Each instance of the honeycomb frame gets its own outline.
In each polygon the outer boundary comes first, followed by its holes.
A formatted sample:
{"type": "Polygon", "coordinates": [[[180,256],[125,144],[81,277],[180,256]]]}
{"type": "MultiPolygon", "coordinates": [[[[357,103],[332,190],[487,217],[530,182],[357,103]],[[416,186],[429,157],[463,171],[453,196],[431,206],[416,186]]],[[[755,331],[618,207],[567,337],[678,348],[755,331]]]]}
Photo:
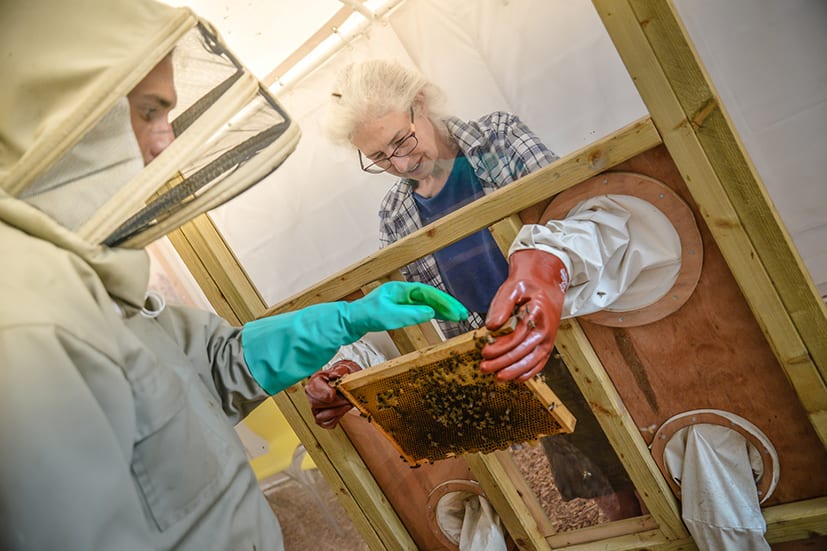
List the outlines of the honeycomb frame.
{"type": "Polygon", "coordinates": [[[523,382],[497,382],[493,375],[480,373],[481,349],[489,337],[487,329],[478,329],[442,343],[413,352],[361,371],[347,375],[338,381],[337,388],[395,447],[405,461],[412,465],[432,462],[469,453],[487,453],[508,448],[511,444],[532,441],[544,436],[573,431],[576,420],[554,393],[539,377],[523,382]]]}

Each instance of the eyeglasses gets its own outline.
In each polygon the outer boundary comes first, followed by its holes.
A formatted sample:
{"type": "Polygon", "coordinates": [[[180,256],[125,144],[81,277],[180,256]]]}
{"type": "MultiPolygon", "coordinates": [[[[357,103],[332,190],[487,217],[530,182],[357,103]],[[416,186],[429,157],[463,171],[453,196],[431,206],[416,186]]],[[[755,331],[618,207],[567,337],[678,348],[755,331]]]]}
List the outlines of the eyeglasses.
{"type": "MultiPolygon", "coordinates": [[[[415,133],[413,106],[410,109],[411,119],[411,132],[406,136],[399,140],[389,156],[384,156],[365,165],[365,160],[360,150],[358,152],[361,169],[366,172],[373,174],[379,174],[388,170],[392,165],[391,159],[395,157],[404,157],[410,155],[419,143],[415,133]]],[[[372,159],[368,158],[369,162],[372,159]]]]}

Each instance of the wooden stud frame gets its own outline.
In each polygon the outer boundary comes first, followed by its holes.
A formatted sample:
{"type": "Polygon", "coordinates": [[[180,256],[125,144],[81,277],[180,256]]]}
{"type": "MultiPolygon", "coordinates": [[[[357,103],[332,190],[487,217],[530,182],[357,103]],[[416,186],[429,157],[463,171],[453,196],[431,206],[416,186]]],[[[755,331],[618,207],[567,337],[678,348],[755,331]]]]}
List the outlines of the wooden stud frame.
{"type": "MultiPolygon", "coordinates": [[[[506,248],[521,223],[515,214],[663,142],[677,165],[745,297],[823,443],[827,441],[827,312],[702,66],[672,3],[667,0],[592,0],[651,115],[457,211],[277,305],[267,308],[208,217],[204,215],[172,235],[172,242],[217,311],[237,324],[325,301],[337,300],[386,280],[399,278],[398,268],[488,226],[502,248],[506,248]]],[[[593,549],[597,539],[604,550],[648,549],[673,550],[695,548],[682,522],[677,503],[595,353],[576,321],[567,319],[561,326],[556,343],[580,388],[650,511],[650,515],[548,537],[512,479],[513,469],[503,453],[467,456],[468,463],[519,549],[593,549]]],[[[317,428],[298,384],[274,398],[371,549],[415,550],[415,544],[342,429],[329,431],[317,428]]],[[[764,508],[770,544],[827,534],[827,497],[764,508]]],[[[424,326],[393,333],[403,353],[434,342],[433,331],[424,326]]]]}
{"type": "Polygon", "coordinates": [[[769,199],[765,189],[695,52],[673,4],[667,1],[633,0],[629,1],[593,0],[595,5],[671,154],[764,333],[797,392],[822,442],[827,443],[827,338],[827,310],[769,199]]]}
{"type": "Polygon", "coordinates": [[[480,349],[491,334],[486,328],[480,328],[449,340],[390,359],[379,365],[350,374],[337,381],[337,389],[390,442],[397,453],[411,465],[421,465],[478,451],[488,453],[547,435],[572,432],[576,421],[565,405],[544,382],[535,377],[522,383],[498,384],[492,375],[484,375],[479,371],[480,349]],[[490,419],[473,418],[471,414],[480,411],[494,412],[490,419]],[[472,399],[480,405],[475,412],[466,404],[472,399]],[[422,404],[428,394],[433,398],[430,404],[422,404]],[[505,425],[509,427],[509,433],[500,432],[505,425]],[[463,424],[464,438],[458,431],[463,424]]]}

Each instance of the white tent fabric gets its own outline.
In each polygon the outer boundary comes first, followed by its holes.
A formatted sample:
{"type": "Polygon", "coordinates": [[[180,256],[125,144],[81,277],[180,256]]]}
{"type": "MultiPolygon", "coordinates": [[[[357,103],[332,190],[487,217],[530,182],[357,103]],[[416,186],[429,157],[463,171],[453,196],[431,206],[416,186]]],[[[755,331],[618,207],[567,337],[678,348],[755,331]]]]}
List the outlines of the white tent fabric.
{"type": "Polygon", "coordinates": [[[827,3],[822,0],[789,0],[782,2],[770,0],[675,0],[678,12],[752,160],[822,296],[827,298],[827,185],[823,182],[827,169],[827,56],[827,3]]]}
{"type": "MultiPolygon", "coordinates": [[[[392,179],[364,175],[356,168],[352,152],[329,145],[320,130],[330,84],[336,69],[349,61],[369,57],[396,57],[413,64],[443,87],[449,98],[448,111],[462,117],[473,117],[494,109],[512,110],[523,118],[557,154],[566,154],[647,113],[589,0],[509,0],[470,3],[459,0],[405,0],[386,18],[367,26],[368,30],[279,98],[296,117],[304,133],[297,152],[265,183],[212,214],[268,303],[275,303],[377,250],[377,205],[392,179]]],[[[827,187],[820,181],[827,167],[827,62],[820,52],[827,50],[827,5],[820,0],[762,1],[675,0],[675,5],[749,153],[819,290],[827,296],[827,187]]],[[[187,4],[215,23],[230,45],[260,78],[264,76],[345,4],[335,0],[307,0],[298,11],[290,0],[252,1],[241,5],[225,0],[167,0],[174,4],[187,4]]]]}
{"type": "Polygon", "coordinates": [[[406,0],[386,20],[374,23],[367,32],[279,98],[302,127],[303,136],[296,151],[270,179],[212,214],[215,221],[267,302],[275,303],[378,250],[378,204],[394,179],[388,175],[374,176],[361,173],[355,152],[329,143],[321,130],[335,71],[351,61],[374,57],[394,57],[416,66],[444,89],[448,98],[447,112],[470,119],[497,109],[516,112],[557,154],[564,155],[647,114],[645,109],[606,32],[589,1],[522,0],[517,2],[467,2],[460,0],[406,0]],[[572,59],[589,59],[588,63],[574,63],[572,59]]]}

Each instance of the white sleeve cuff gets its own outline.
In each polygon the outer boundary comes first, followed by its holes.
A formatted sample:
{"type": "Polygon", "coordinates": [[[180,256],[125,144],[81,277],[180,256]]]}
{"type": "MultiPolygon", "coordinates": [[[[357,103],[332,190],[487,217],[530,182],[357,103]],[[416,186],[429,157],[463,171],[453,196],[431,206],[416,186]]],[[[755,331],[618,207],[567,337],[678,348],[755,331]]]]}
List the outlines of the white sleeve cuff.
{"type": "Polygon", "coordinates": [[[529,224],[523,227],[512,244],[508,256],[521,249],[540,249],[557,256],[564,264],[569,274],[570,282],[563,308],[563,318],[583,315],[606,309],[622,311],[639,308],[657,301],[668,292],[677,277],[680,267],[681,250],[679,236],[665,215],[653,205],[639,198],[623,195],[604,195],[585,200],[571,211],[565,219],[549,221],[546,225],[529,224]]]}

